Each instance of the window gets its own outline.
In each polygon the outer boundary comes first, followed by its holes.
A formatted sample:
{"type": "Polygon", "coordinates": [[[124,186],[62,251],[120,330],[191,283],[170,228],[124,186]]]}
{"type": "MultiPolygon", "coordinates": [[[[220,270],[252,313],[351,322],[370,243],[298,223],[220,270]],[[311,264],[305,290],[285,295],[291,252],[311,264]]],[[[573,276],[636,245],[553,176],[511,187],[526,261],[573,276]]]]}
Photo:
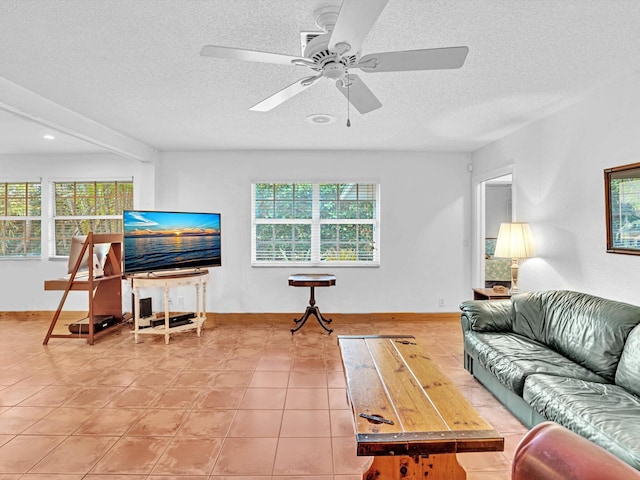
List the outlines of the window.
{"type": "Polygon", "coordinates": [[[379,265],[379,188],[378,184],[348,183],[317,184],[305,183],[257,183],[252,185],[252,265],[315,265],[330,262],[334,265],[379,265]]]}
{"type": "Polygon", "coordinates": [[[0,182],[0,257],[9,258],[16,258],[41,257],[41,182],[0,182]]]}
{"type": "Polygon", "coordinates": [[[133,181],[94,181],[76,182],[54,182],[52,187],[54,210],[53,228],[54,236],[54,255],[59,256],[68,255],[71,237],[75,235],[84,235],[91,231],[95,233],[118,233],[123,231],[122,224],[122,214],[124,209],[133,209],[133,181]]]}

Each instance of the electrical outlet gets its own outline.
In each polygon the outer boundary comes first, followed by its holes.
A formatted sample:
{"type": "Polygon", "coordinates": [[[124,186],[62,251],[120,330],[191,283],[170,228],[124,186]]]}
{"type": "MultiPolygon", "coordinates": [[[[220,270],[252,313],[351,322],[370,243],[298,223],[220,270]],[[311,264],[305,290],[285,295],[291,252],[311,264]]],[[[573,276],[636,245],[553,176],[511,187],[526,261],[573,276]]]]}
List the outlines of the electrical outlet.
{"type": "Polygon", "coordinates": [[[444,299],[442,298],[441,297],[438,301],[438,306],[440,307],[444,307],[445,305],[444,299]]]}
{"type": "Polygon", "coordinates": [[[178,309],[184,309],[184,298],[183,296],[179,296],[177,300],[177,303],[178,309]]]}

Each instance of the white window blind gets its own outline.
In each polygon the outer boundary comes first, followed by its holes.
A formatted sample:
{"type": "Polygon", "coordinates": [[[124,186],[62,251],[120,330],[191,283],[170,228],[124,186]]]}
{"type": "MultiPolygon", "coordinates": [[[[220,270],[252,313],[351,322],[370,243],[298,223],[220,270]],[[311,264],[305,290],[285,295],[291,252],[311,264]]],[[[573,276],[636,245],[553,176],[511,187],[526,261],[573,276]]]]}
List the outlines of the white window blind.
{"type": "Polygon", "coordinates": [[[41,207],[42,199],[41,182],[37,181],[33,182],[0,182],[0,258],[32,258],[41,256],[41,207]]]}
{"type": "Polygon", "coordinates": [[[54,256],[68,256],[71,238],[75,235],[85,235],[89,232],[100,233],[119,233],[123,232],[122,221],[123,210],[133,208],[133,181],[57,181],[52,183],[51,191],[52,195],[53,227],[51,231],[54,232],[53,247],[54,256]]]}
{"type": "Polygon", "coordinates": [[[254,183],[252,187],[252,265],[315,265],[330,264],[334,266],[379,266],[379,185],[368,183],[254,183]]]}

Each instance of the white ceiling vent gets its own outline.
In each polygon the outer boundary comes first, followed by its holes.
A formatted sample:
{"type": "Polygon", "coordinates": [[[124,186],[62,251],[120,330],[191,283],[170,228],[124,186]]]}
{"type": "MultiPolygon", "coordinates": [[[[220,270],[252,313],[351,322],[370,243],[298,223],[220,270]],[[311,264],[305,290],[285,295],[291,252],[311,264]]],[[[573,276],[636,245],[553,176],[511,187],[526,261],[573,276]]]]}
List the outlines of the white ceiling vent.
{"type": "Polygon", "coordinates": [[[305,120],[309,123],[316,125],[325,125],[329,124],[334,123],[336,119],[333,115],[327,114],[313,114],[306,117],[305,116],[305,120]]]}
{"type": "Polygon", "coordinates": [[[305,53],[306,48],[310,41],[326,32],[321,31],[311,32],[306,32],[302,31],[304,32],[300,32],[301,42],[301,51],[303,58],[305,53]]]}

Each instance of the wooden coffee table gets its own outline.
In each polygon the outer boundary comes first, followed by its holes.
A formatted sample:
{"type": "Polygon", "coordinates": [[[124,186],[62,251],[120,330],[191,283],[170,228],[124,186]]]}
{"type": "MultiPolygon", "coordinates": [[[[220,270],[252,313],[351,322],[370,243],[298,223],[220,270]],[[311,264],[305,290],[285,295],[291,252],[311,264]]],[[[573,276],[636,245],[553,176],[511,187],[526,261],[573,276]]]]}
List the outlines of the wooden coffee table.
{"type": "Polygon", "coordinates": [[[374,457],[369,469],[363,475],[363,479],[395,479],[466,480],[466,471],[457,463],[456,453],[500,451],[504,450],[504,438],[485,421],[447,377],[441,373],[433,360],[417,344],[413,336],[342,336],[338,338],[346,379],[348,396],[355,420],[357,455],[374,457]]]}

